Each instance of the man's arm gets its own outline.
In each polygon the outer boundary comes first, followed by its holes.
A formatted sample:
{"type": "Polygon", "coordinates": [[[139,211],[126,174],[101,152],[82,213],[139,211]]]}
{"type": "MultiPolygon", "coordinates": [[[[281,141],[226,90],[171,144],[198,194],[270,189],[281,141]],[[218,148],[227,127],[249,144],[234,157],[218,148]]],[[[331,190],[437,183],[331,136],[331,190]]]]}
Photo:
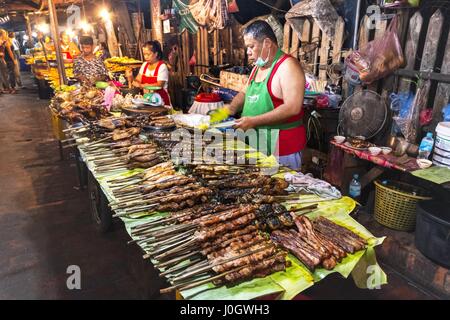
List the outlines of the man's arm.
{"type": "Polygon", "coordinates": [[[228,109],[230,115],[234,115],[240,112],[241,112],[245,102],[245,93],[241,91],[235,96],[230,104],[225,107],[228,109]]]}
{"type": "Polygon", "coordinates": [[[260,126],[278,124],[283,123],[290,118],[300,113],[303,103],[305,89],[305,78],[304,73],[299,63],[294,58],[289,58],[286,62],[281,65],[278,71],[282,93],[282,98],[284,102],[282,105],[267,113],[253,117],[244,117],[237,123],[237,127],[245,130],[260,126]]]}

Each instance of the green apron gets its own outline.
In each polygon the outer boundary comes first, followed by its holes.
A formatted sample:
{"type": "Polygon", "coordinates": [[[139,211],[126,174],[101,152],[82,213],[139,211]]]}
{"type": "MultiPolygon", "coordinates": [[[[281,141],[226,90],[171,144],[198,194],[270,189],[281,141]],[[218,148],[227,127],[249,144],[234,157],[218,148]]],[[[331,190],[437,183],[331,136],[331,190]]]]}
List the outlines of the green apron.
{"type": "MultiPolygon", "coordinates": [[[[246,91],[245,101],[242,114],[243,117],[252,117],[267,113],[275,109],[267,86],[268,82],[271,77],[274,67],[282,56],[283,52],[278,48],[274,61],[268,74],[265,80],[261,82],[256,82],[255,80],[258,69],[255,73],[254,77],[246,91]]],[[[270,155],[274,153],[279,136],[279,131],[294,128],[299,126],[303,123],[300,121],[290,122],[292,123],[262,126],[255,128],[257,132],[257,149],[260,151],[267,150],[267,154],[270,155]]]]}

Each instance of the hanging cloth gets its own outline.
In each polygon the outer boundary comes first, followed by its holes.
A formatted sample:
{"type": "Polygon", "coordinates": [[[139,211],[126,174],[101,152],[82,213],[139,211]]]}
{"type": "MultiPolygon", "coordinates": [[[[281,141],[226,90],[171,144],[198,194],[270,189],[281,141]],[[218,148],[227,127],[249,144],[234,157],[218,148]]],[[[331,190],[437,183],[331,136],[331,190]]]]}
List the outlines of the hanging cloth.
{"type": "Polygon", "coordinates": [[[215,29],[224,29],[230,20],[228,11],[227,0],[213,0],[213,6],[211,11],[210,12],[210,22],[208,25],[209,32],[215,29]]]}
{"type": "Polygon", "coordinates": [[[190,11],[193,17],[199,25],[203,26],[207,26],[209,31],[211,31],[214,29],[222,29],[226,26],[229,21],[229,16],[228,9],[227,0],[199,0],[199,1],[189,6],[190,11]]]}
{"type": "Polygon", "coordinates": [[[181,33],[185,31],[186,30],[190,33],[195,35],[198,31],[198,25],[196,21],[193,17],[189,8],[182,0],[173,0],[173,6],[177,13],[179,14],[180,18],[179,32],[181,33]]]}

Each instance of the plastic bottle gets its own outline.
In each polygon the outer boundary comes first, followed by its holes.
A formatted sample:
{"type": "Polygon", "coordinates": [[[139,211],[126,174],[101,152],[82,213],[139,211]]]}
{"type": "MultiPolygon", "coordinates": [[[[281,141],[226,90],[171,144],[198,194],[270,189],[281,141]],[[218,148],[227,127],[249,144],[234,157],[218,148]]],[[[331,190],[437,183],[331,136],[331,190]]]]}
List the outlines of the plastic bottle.
{"type": "Polygon", "coordinates": [[[428,159],[432,151],[434,143],[433,134],[430,132],[427,133],[427,134],[422,140],[420,144],[419,149],[418,159],[428,159]]]}
{"type": "Polygon", "coordinates": [[[352,181],[350,182],[349,191],[349,196],[356,200],[359,199],[359,198],[361,194],[361,184],[359,180],[359,175],[354,173],[352,181]]]}

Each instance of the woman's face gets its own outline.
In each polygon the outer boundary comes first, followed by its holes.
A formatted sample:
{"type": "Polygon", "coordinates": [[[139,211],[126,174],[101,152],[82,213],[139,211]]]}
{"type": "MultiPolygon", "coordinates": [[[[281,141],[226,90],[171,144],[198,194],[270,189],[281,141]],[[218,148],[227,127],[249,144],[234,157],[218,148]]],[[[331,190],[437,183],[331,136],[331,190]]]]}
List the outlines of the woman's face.
{"type": "Polygon", "coordinates": [[[158,61],[157,53],[153,52],[152,50],[147,47],[144,47],[143,49],[143,53],[144,59],[145,61],[150,63],[154,63],[158,61]]]}

